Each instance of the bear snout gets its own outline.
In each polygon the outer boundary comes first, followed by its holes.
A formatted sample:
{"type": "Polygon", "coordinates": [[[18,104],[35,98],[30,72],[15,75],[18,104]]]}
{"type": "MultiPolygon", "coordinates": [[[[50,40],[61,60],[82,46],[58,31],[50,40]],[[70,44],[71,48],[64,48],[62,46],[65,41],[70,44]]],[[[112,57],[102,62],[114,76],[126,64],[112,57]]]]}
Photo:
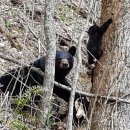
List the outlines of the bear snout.
{"type": "Polygon", "coordinates": [[[64,69],[68,69],[69,67],[69,63],[67,59],[62,59],[61,63],[60,68],[64,69]]]}
{"type": "Polygon", "coordinates": [[[63,64],[62,65],[63,70],[64,69],[68,69],[69,68],[69,64],[65,64],[67,63],[63,64]]]}

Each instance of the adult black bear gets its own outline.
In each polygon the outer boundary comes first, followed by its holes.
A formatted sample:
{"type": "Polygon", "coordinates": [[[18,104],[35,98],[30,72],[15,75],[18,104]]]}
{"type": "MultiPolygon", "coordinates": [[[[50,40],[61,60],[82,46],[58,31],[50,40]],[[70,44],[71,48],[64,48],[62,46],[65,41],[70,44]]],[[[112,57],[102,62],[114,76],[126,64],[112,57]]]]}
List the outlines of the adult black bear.
{"type": "MultiPolygon", "coordinates": [[[[31,86],[38,85],[43,85],[44,80],[42,76],[37,74],[31,67],[35,67],[39,69],[44,72],[45,68],[45,58],[47,57],[41,57],[41,58],[37,60],[30,64],[32,66],[26,66],[9,71],[0,77],[0,82],[3,87],[1,87],[2,92],[8,91],[12,93],[13,96],[18,95],[18,94],[26,89],[31,86]]],[[[55,81],[59,82],[60,83],[65,85],[70,86],[65,77],[69,73],[73,66],[73,56],[74,56],[76,52],[76,48],[73,46],[68,50],[70,51],[57,51],[56,54],[55,71],[55,81]]]]}
{"type": "MultiPolygon", "coordinates": [[[[43,85],[44,79],[44,78],[32,69],[30,68],[34,67],[39,69],[44,72],[45,68],[45,61],[46,57],[41,57],[41,58],[37,60],[32,63],[30,63],[30,66],[25,66],[21,68],[14,69],[10,71],[9,71],[0,77],[0,82],[3,87],[1,87],[1,91],[4,92],[8,91],[14,96],[19,95],[19,93],[23,93],[27,88],[36,85],[43,85]]],[[[76,48],[73,46],[67,51],[58,51],[56,52],[55,67],[55,81],[56,81],[64,85],[72,87],[69,84],[66,79],[66,75],[70,72],[73,66],[73,61],[74,63],[73,56],[74,56],[76,52],[76,48]]],[[[61,88],[55,85],[54,86],[53,93],[57,95],[59,97],[63,99],[69,103],[70,91],[64,90],[61,88]]],[[[88,101],[86,100],[84,100],[85,104],[85,110],[87,110],[88,106],[88,101]]],[[[78,98],[83,97],[76,93],[75,100],[78,98]]],[[[74,119],[76,114],[76,113],[74,110],[74,119]]],[[[86,97],[84,98],[86,99],[86,97]]]]}
{"type": "Polygon", "coordinates": [[[103,50],[101,46],[102,44],[102,39],[103,35],[107,30],[109,26],[112,22],[112,19],[108,19],[102,26],[95,25],[97,24],[95,22],[94,25],[89,28],[88,32],[89,38],[87,46],[88,52],[88,64],[92,67],[96,66],[93,64],[98,60],[99,60],[103,53],[103,50]]]}

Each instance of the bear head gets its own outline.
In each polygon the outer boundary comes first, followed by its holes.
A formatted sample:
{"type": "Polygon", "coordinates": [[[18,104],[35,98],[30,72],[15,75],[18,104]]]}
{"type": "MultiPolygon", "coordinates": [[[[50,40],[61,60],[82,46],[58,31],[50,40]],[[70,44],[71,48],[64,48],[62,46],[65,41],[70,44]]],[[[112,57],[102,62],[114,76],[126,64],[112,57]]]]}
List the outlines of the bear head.
{"type": "Polygon", "coordinates": [[[91,35],[94,39],[96,35],[97,37],[100,36],[99,39],[100,39],[107,30],[109,26],[112,22],[112,19],[109,19],[101,25],[99,26],[94,22],[93,26],[92,26],[87,30],[89,31],[86,31],[88,34],[90,38],[91,35]]]}
{"type": "Polygon", "coordinates": [[[55,74],[61,76],[61,77],[64,76],[64,77],[69,73],[73,66],[73,61],[74,63],[73,56],[75,55],[76,51],[76,47],[74,46],[73,46],[67,51],[58,51],[56,52],[55,67],[55,74]]]}
{"type": "Polygon", "coordinates": [[[94,25],[90,27],[88,31],[85,31],[90,35],[88,36],[95,34],[95,32],[99,32],[100,31],[100,27],[94,22],[94,25]]]}

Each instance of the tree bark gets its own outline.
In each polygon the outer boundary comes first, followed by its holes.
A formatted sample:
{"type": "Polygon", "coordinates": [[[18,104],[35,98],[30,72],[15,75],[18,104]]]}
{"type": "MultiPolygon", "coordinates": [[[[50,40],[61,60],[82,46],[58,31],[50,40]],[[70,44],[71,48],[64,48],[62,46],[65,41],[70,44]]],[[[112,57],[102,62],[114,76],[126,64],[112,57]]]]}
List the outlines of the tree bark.
{"type": "Polygon", "coordinates": [[[50,112],[49,108],[51,104],[50,103],[52,96],[54,83],[55,67],[55,63],[56,47],[56,39],[55,30],[54,21],[53,17],[54,19],[54,14],[55,0],[45,0],[45,7],[44,24],[44,28],[46,40],[47,46],[46,58],[45,69],[44,82],[43,87],[43,91],[44,95],[43,95],[46,99],[46,101],[43,97],[42,102],[41,112],[42,111],[43,111],[42,118],[41,116],[41,121],[46,121],[48,114],[49,110],[50,112]]]}
{"type": "MultiPolygon", "coordinates": [[[[130,4],[127,0],[122,1],[120,0],[102,0],[102,5],[101,22],[103,22],[108,19],[111,18],[113,19],[113,23],[111,27],[109,27],[109,28],[103,39],[103,45],[104,53],[101,59],[100,58],[100,62],[104,67],[103,69],[98,63],[96,66],[93,76],[93,84],[92,93],[97,93],[103,96],[107,96],[109,97],[112,95],[117,97],[122,97],[125,99],[130,99],[130,97],[128,93],[130,88],[129,84],[130,78],[130,70],[129,66],[130,56],[129,50],[130,52],[130,42],[129,44],[130,36],[129,27],[130,25],[129,20],[130,22],[130,18],[128,13],[130,4]]],[[[106,100],[96,100],[96,104],[92,99],[92,103],[91,108],[92,110],[94,105],[94,111],[90,114],[91,120],[91,130],[129,130],[130,128],[130,117],[129,119],[130,113],[130,105],[126,103],[110,102],[106,100]]]]}

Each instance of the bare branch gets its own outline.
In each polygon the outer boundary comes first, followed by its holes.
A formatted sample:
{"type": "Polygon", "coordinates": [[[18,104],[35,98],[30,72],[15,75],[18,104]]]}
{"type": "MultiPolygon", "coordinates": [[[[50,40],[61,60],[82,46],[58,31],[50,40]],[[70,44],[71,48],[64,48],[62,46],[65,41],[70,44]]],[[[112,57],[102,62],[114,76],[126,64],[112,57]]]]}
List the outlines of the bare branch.
{"type": "MultiPolygon", "coordinates": [[[[128,100],[120,98],[113,96],[108,96],[110,97],[106,96],[102,96],[90,93],[76,90],[75,91],[76,94],[80,94],[80,95],[88,97],[93,98],[97,97],[97,99],[103,99],[108,101],[111,102],[125,103],[130,104],[130,100],[128,100]]],[[[69,88],[66,86],[59,83],[55,81],[54,82],[55,86],[61,88],[66,91],[70,91],[71,93],[71,88],[69,88]]],[[[43,77],[44,77],[44,75],[43,71],[40,70],[40,69],[33,67],[31,67],[31,70],[35,72],[39,75],[43,77]]],[[[26,84],[23,83],[22,81],[18,80],[21,84],[25,85],[26,87],[29,87],[27,86],[26,85],[26,84]]],[[[10,73],[7,74],[9,74],[14,78],[18,78],[16,77],[10,73]]],[[[127,94],[125,97],[128,95],[130,95],[130,94],[127,94]]]]}
{"type": "Polygon", "coordinates": [[[3,55],[5,54],[0,53],[0,58],[1,58],[8,61],[15,63],[19,65],[21,65],[20,62],[19,63],[16,59],[3,55]]]}

